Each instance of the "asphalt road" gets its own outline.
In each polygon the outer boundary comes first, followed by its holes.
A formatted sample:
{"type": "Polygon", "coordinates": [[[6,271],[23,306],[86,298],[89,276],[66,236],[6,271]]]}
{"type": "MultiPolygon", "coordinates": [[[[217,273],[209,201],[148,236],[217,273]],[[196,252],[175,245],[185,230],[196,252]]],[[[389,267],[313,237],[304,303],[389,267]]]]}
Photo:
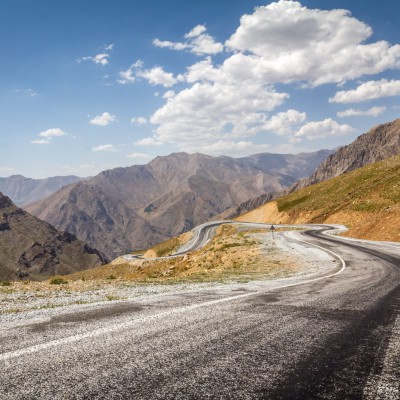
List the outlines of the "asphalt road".
{"type": "Polygon", "coordinates": [[[320,276],[302,277],[285,281],[260,283],[256,285],[228,286],[224,288],[182,292],[105,305],[83,306],[57,313],[53,310],[37,319],[3,324],[0,328],[0,399],[400,399],[400,245],[352,241],[324,235],[319,231],[285,233],[288,241],[299,243],[311,249],[316,245],[327,249],[335,259],[320,276]]]}

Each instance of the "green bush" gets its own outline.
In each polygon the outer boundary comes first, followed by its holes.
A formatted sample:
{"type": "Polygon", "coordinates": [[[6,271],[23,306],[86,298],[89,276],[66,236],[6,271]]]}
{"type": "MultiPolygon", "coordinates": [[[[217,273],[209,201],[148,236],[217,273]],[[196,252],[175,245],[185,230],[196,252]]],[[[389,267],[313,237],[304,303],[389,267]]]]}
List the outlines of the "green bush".
{"type": "Polygon", "coordinates": [[[67,284],[68,282],[68,281],[61,277],[55,277],[50,280],[50,284],[58,285],[63,284],[67,284]]]}
{"type": "Polygon", "coordinates": [[[4,282],[0,282],[0,286],[11,286],[12,284],[12,282],[8,281],[2,281],[4,282]]]}

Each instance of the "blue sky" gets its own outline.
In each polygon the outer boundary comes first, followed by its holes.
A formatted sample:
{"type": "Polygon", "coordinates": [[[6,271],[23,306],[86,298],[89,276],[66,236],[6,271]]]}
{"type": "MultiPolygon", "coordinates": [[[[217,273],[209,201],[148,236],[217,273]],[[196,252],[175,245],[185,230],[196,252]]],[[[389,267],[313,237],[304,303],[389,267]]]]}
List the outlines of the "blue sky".
{"type": "Polygon", "coordinates": [[[400,110],[400,33],[398,22],[400,3],[396,0],[375,1],[343,0],[288,1],[218,0],[145,0],[1,0],[0,5],[1,60],[0,67],[0,177],[19,173],[34,178],[73,174],[87,177],[109,168],[145,163],[156,156],[178,151],[199,152],[215,155],[241,156],[260,152],[295,153],[339,146],[348,143],[374,125],[398,118],[400,110]]]}

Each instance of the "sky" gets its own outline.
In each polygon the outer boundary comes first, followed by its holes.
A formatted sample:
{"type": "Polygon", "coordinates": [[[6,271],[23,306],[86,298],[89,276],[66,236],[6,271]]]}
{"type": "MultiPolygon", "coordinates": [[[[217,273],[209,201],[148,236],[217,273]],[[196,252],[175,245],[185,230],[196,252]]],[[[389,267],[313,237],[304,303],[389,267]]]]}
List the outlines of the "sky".
{"type": "Polygon", "coordinates": [[[399,0],[304,0],[298,1],[210,0],[0,0],[0,177],[18,174],[34,178],[64,175],[92,176],[106,169],[146,163],[157,156],[181,151],[238,157],[264,152],[277,153],[295,153],[335,148],[349,143],[375,125],[397,119],[400,114],[400,32],[398,20],[400,5],[399,0]]]}

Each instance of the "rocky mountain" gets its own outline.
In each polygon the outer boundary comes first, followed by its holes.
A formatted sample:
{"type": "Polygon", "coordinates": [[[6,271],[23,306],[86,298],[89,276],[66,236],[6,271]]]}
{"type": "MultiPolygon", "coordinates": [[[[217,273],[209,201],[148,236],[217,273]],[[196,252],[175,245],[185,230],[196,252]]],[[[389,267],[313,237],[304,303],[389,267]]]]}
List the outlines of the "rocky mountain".
{"type": "Polygon", "coordinates": [[[374,240],[400,241],[400,154],[376,163],[372,163],[348,173],[324,181],[285,195],[263,205],[239,217],[237,220],[251,222],[262,222],[291,224],[312,223],[344,224],[349,227],[348,236],[374,240]]]}
{"type": "Polygon", "coordinates": [[[9,196],[16,205],[21,206],[40,200],[50,195],[65,186],[82,180],[83,179],[76,176],[59,176],[42,179],[33,179],[18,175],[14,175],[6,178],[0,178],[0,191],[7,196],[9,196]]]}
{"type": "Polygon", "coordinates": [[[241,203],[265,193],[278,191],[291,185],[298,179],[306,176],[325,158],[329,155],[329,151],[322,151],[314,153],[293,155],[258,154],[254,156],[235,159],[230,157],[213,157],[201,154],[178,153],[163,157],[158,157],[146,165],[121,168],[105,171],[93,178],[67,186],[47,198],[30,205],[26,209],[36,216],[49,222],[59,229],[70,232],[112,258],[134,250],[146,248],[188,230],[241,203]]]}
{"type": "Polygon", "coordinates": [[[400,118],[391,122],[379,125],[359,137],[349,145],[340,148],[321,163],[311,176],[296,183],[289,191],[292,192],[305,187],[343,174],[364,166],[368,164],[380,161],[395,155],[400,154],[400,118]]]}
{"type": "Polygon", "coordinates": [[[49,224],[31,215],[14,205],[8,197],[0,193],[0,280],[18,279],[22,278],[37,279],[57,274],[65,274],[102,265],[107,261],[99,252],[88,245],[78,240],[72,234],[58,231],[49,224]]]}

